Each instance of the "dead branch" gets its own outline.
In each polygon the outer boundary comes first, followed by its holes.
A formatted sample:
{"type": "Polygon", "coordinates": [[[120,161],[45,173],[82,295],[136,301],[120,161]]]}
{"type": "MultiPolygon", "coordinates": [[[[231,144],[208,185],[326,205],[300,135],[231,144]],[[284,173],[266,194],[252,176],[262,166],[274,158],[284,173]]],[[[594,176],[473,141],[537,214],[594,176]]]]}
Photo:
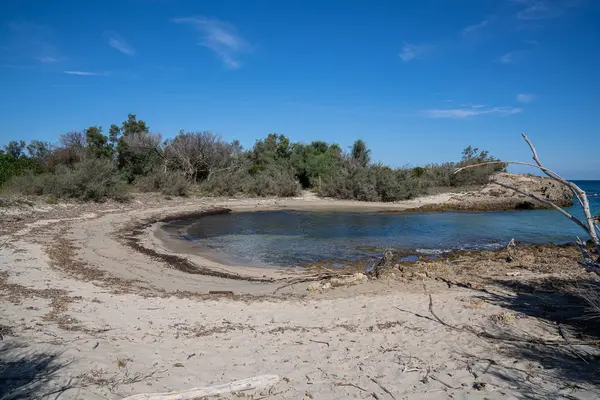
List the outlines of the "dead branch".
{"type": "Polygon", "coordinates": [[[279,376],[275,375],[264,375],[232,382],[227,384],[196,388],[181,392],[157,393],[149,393],[133,395],[121,400],[189,400],[229,393],[241,392],[249,390],[264,389],[275,385],[279,380],[279,376]]]}
{"type": "MultiPolygon", "coordinates": [[[[545,167],[542,163],[533,144],[525,134],[521,134],[523,138],[528,145],[532,153],[535,164],[515,161],[502,162],[496,161],[470,165],[456,169],[455,174],[466,169],[479,167],[492,164],[512,164],[532,166],[539,169],[547,176],[563,185],[567,186],[572,193],[577,199],[584,212],[585,217],[585,221],[580,220],[552,202],[516,188],[496,181],[492,181],[493,183],[512,190],[549,206],[556,210],[585,230],[592,240],[597,256],[600,256],[600,229],[597,225],[598,221],[598,217],[592,215],[588,199],[586,193],[578,185],[563,178],[555,172],[545,167]]],[[[587,250],[585,243],[578,239],[578,243],[582,253],[583,261],[582,265],[589,271],[594,272],[600,275],[600,258],[594,260],[587,250]]]]}
{"type": "Polygon", "coordinates": [[[514,191],[551,207],[565,216],[570,219],[581,227],[587,232],[587,228],[585,224],[581,220],[574,216],[569,213],[559,206],[548,200],[526,192],[519,189],[515,187],[510,185],[504,184],[495,180],[491,180],[491,182],[500,186],[514,191]]]}
{"type": "Polygon", "coordinates": [[[275,289],[273,293],[275,293],[282,289],[302,283],[311,282],[329,279],[334,278],[348,278],[353,276],[353,274],[349,274],[339,273],[331,272],[333,273],[323,273],[316,275],[305,276],[297,278],[292,278],[285,284],[275,289]]]}
{"type": "Polygon", "coordinates": [[[397,400],[396,399],[392,392],[385,387],[378,381],[375,378],[369,377],[370,380],[376,384],[386,393],[395,400],[397,400]]]}
{"type": "Polygon", "coordinates": [[[365,392],[367,392],[367,390],[355,384],[351,383],[348,383],[338,382],[334,384],[336,385],[334,386],[345,387],[353,387],[365,392]]]}
{"type": "Polygon", "coordinates": [[[310,339],[308,340],[315,343],[323,344],[327,345],[328,348],[331,345],[328,342],[316,340],[310,339]]]}
{"type": "Polygon", "coordinates": [[[459,389],[455,387],[454,387],[438,378],[432,375],[429,375],[429,378],[438,382],[442,384],[448,388],[451,389],[459,389]]]}

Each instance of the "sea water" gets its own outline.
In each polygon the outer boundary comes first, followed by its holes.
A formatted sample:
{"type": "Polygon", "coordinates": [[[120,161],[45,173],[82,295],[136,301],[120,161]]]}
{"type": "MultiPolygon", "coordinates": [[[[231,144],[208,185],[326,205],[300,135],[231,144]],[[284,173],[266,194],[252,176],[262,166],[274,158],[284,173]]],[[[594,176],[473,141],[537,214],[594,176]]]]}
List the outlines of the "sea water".
{"type": "MultiPolygon", "coordinates": [[[[336,265],[343,265],[343,261],[370,260],[380,256],[383,249],[391,248],[414,254],[433,255],[457,249],[469,250],[501,248],[513,238],[519,242],[543,244],[547,243],[560,244],[574,241],[578,237],[588,239],[586,232],[555,210],[526,210],[520,211],[488,212],[460,212],[405,214],[350,212],[264,211],[254,212],[243,212],[209,216],[194,220],[186,221],[185,239],[194,241],[205,248],[218,252],[232,261],[245,265],[268,265],[291,266],[304,265],[323,260],[341,260],[336,265]]],[[[587,192],[593,212],[600,213],[600,181],[574,181],[587,192]]],[[[581,209],[576,205],[565,210],[582,218],[581,209]]]]}

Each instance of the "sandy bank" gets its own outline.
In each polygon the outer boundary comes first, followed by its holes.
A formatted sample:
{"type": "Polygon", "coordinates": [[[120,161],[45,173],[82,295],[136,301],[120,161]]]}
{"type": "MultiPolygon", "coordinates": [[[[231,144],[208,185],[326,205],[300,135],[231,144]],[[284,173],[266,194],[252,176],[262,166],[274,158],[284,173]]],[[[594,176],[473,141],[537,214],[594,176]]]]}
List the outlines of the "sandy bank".
{"type": "MultiPolygon", "coordinates": [[[[225,207],[238,210],[261,209],[335,209],[405,210],[455,195],[444,196],[395,204],[368,204],[317,199],[163,199],[144,196],[129,204],[58,205],[45,210],[12,210],[3,216],[5,234],[0,239],[0,297],[3,303],[0,318],[0,392],[6,398],[117,399],[136,393],[181,390],[274,373],[282,379],[269,391],[244,392],[246,399],[338,399],[359,398],[454,399],[599,398],[595,363],[599,354],[596,346],[580,344],[595,332],[569,314],[581,308],[576,292],[565,292],[572,282],[597,284],[597,280],[577,267],[577,250],[569,247],[539,247],[509,255],[498,252],[454,255],[452,259],[406,264],[394,269],[385,279],[370,280],[362,284],[309,291],[306,283],[272,293],[290,277],[290,271],[257,272],[255,281],[184,272],[155,254],[134,249],[127,241],[129,227],[144,225],[143,232],[135,232],[140,246],[168,256],[170,251],[153,236],[153,221],[175,214],[225,207]],[[509,340],[491,339],[460,327],[471,327],[509,340]],[[234,296],[209,295],[208,291],[234,291],[234,296]]],[[[228,274],[241,273],[235,266],[203,265],[228,274]]],[[[237,400],[240,394],[222,397],[237,400]]]]}

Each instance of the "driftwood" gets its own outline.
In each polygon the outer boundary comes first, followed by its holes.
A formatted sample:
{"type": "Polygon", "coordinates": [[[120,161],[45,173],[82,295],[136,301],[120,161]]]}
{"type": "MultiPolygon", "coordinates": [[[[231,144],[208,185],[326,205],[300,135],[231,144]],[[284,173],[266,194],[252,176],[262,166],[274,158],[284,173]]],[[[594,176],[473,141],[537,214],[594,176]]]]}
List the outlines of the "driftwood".
{"type": "Polygon", "coordinates": [[[583,259],[582,266],[587,270],[600,275],[600,229],[597,224],[599,216],[593,216],[591,212],[589,202],[585,192],[579,186],[572,182],[568,181],[553,171],[545,167],[540,160],[534,146],[526,135],[522,134],[523,138],[529,146],[531,150],[535,164],[515,161],[498,161],[475,164],[456,169],[454,173],[458,173],[463,170],[493,164],[513,164],[531,166],[537,168],[550,178],[568,187],[582,208],[585,216],[584,221],[574,216],[552,202],[548,200],[530,193],[525,192],[515,187],[491,180],[491,182],[529,197],[554,209],[559,212],[582,228],[591,238],[594,248],[596,260],[590,253],[585,242],[577,238],[577,243],[581,251],[583,259]]]}
{"type": "Polygon", "coordinates": [[[275,294],[280,290],[289,287],[302,283],[312,282],[316,282],[324,280],[347,279],[351,278],[356,275],[353,273],[346,273],[338,272],[332,271],[334,272],[327,272],[321,273],[314,275],[307,275],[293,278],[289,278],[285,284],[276,288],[273,292],[275,294]]]}
{"type": "Polygon", "coordinates": [[[139,394],[127,397],[121,400],[187,400],[200,399],[204,397],[230,393],[241,392],[249,390],[257,390],[269,388],[279,382],[280,378],[276,375],[264,375],[231,382],[227,384],[196,388],[181,392],[157,393],[149,393],[139,394]]]}

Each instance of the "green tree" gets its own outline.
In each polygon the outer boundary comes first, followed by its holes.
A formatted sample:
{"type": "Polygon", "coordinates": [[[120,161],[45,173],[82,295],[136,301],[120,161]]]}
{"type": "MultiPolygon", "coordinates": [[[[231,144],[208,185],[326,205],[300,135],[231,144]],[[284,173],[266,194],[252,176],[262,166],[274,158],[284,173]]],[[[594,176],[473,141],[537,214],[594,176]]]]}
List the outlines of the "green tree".
{"type": "Polygon", "coordinates": [[[134,140],[137,142],[144,142],[143,137],[149,133],[149,128],[144,121],[138,120],[135,114],[129,114],[127,120],[122,123],[121,128],[116,125],[112,125],[109,131],[109,142],[116,143],[117,163],[122,176],[130,183],[138,176],[145,176],[153,170],[159,160],[158,155],[153,148],[143,152],[131,148],[128,138],[131,139],[137,135],[139,140],[134,140]]]}
{"type": "Polygon", "coordinates": [[[292,153],[292,147],[288,138],[282,134],[277,134],[271,133],[264,140],[260,140],[256,142],[250,154],[250,158],[252,165],[250,172],[255,173],[267,169],[268,165],[277,164],[286,169],[290,169],[290,160],[292,153]]]}
{"type": "Polygon", "coordinates": [[[86,141],[88,148],[88,153],[94,158],[106,158],[108,159],[112,157],[113,150],[110,144],[107,136],[102,133],[102,127],[94,126],[90,126],[85,131],[85,135],[86,141]]]}
{"type": "Polygon", "coordinates": [[[19,154],[11,148],[14,153],[4,152],[0,151],[0,187],[12,179],[29,171],[33,174],[38,174],[44,171],[44,168],[37,162],[33,159],[20,154],[16,159],[13,154],[19,154]]]}
{"type": "Polygon", "coordinates": [[[336,169],[340,168],[341,156],[341,148],[336,144],[330,145],[322,141],[313,141],[310,145],[306,145],[297,143],[292,146],[292,151],[291,162],[297,177],[303,187],[306,188],[320,186],[323,178],[329,177],[336,169]]]}
{"type": "Polygon", "coordinates": [[[351,154],[353,159],[358,162],[360,166],[364,167],[368,166],[370,160],[370,156],[371,150],[367,148],[366,143],[361,139],[357,139],[354,143],[352,147],[351,154]]]}
{"type": "Polygon", "coordinates": [[[53,149],[52,145],[48,142],[37,140],[32,140],[27,146],[27,150],[29,157],[35,160],[40,163],[44,163],[49,158],[52,153],[53,149]]]}
{"type": "Polygon", "coordinates": [[[5,152],[10,156],[16,159],[19,158],[24,155],[23,152],[26,146],[26,143],[22,140],[18,140],[20,141],[12,140],[14,141],[9,141],[7,145],[4,148],[5,152]]]}

